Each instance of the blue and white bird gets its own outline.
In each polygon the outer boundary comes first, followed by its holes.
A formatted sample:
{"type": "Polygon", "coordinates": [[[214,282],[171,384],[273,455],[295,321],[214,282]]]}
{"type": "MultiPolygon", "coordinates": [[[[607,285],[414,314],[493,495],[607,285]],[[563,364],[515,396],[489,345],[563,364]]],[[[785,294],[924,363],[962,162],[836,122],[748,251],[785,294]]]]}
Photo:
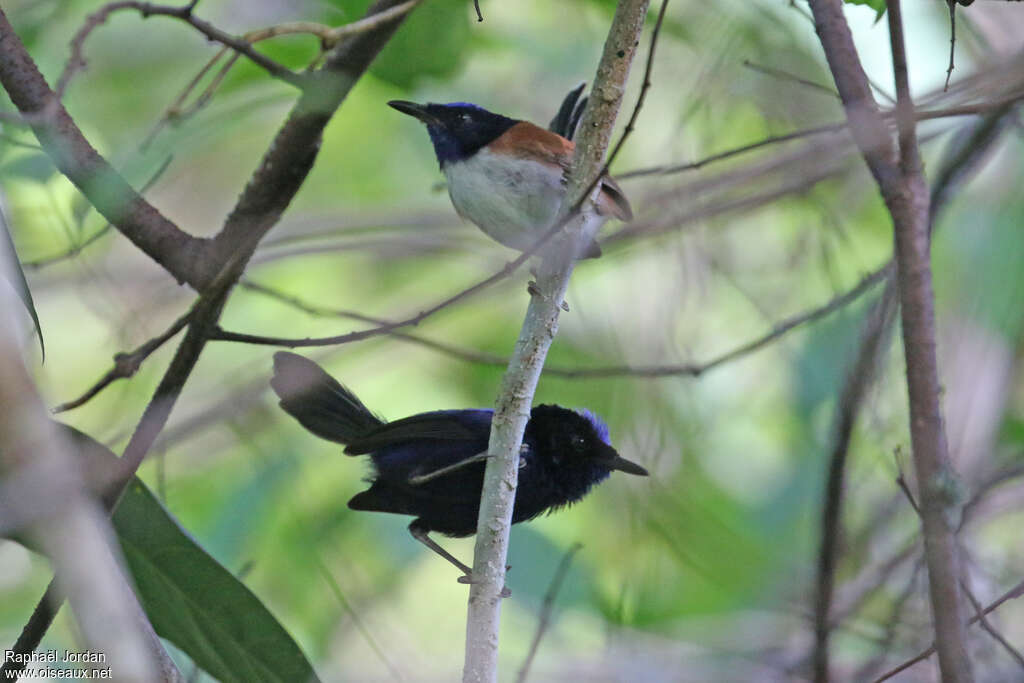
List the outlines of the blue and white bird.
{"type": "MultiPolygon", "coordinates": [[[[587,99],[580,99],[582,85],[569,94],[548,130],[528,122],[493,113],[471,103],[425,104],[396,100],[387,103],[393,108],[418,119],[426,125],[440,166],[446,177],[450,198],[458,214],[474,223],[489,236],[505,246],[525,252],[550,230],[565,198],[567,183],[566,174],[571,164],[575,146],[571,139],[587,99]]],[[[601,181],[592,212],[597,219],[593,232],[611,217],[629,222],[633,215],[627,198],[614,180],[605,175],[601,181]]],[[[595,241],[583,250],[583,257],[597,257],[602,252],[595,241]]]]}

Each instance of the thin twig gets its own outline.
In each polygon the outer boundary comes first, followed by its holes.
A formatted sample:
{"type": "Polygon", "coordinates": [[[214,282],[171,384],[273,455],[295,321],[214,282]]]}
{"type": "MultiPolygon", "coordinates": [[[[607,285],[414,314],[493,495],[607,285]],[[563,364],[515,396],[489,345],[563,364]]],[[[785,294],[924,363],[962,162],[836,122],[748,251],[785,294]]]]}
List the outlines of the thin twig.
{"type": "Polygon", "coordinates": [[[80,407],[93,398],[113,382],[119,379],[132,377],[139,369],[144,361],[155,351],[184,328],[192,317],[194,309],[190,309],[162,333],[144,343],[133,351],[119,353],[114,356],[114,365],[110,370],[82,395],[75,399],[58,405],[52,409],[53,414],[60,413],[80,407]]]}
{"type": "Polygon", "coordinates": [[[99,212],[130,240],[180,282],[187,282],[198,290],[209,281],[208,259],[204,258],[208,244],[206,240],[189,235],[161,214],[138,194],[89,143],[48,84],[4,13],[0,9],[0,82],[21,114],[30,120],[34,132],[54,164],[72,183],[76,185],[99,212]]]}
{"type": "MultiPolygon", "coordinates": [[[[1024,595],[1024,581],[1021,581],[979,612],[966,621],[967,626],[977,623],[983,616],[987,616],[1009,600],[1018,598],[1024,595]]],[[[922,652],[884,673],[874,680],[873,683],[882,683],[905,670],[926,659],[937,651],[934,644],[922,652]]]]}
{"type": "Polygon", "coordinates": [[[863,278],[860,282],[849,290],[818,307],[783,320],[763,335],[702,363],[652,366],[614,366],[599,368],[568,368],[552,366],[545,369],[545,373],[571,379],[588,379],[618,376],[662,377],[685,375],[697,377],[710,370],[761,349],[796,328],[824,317],[850,304],[889,275],[893,267],[891,261],[863,278]]]}
{"type": "Polygon", "coordinates": [[[887,279],[887,286],[876,304],[869,312],[862,330],[856,358],[848,370],[839,396],[833,424],[830,453],[823,499],[814,610],[814,625],[815,645],[812,657],[814,680],[819,683],[829,681],[829,638],[835,626],[831,616],[832,601],[840,547],[842,510],[847,456],[861,406],[875,376],[880,358],[885,350],[896,311],[891,275],[895,269],[891,259],[879,274],[881,279],[887,279]]]}
{"type": "Polygon", "coordinates": [[[59,78],[55,90],[58,98],[62,98],[74,75],[85,66],[86,62],[83,54],[84,43],[91,33],[108,19],[114,12],[127,9],[138,11],[144,19],[153,16],[167,16],[182,20],[213,41],[220,43],[245,56],[272,76],[301,89],[306,86],[306,79],[302,74],[297,74],[286,67],[256,51],[248,41],[233,36],[200,19],[193,14],[194,3],[179,7],[160,5],[132,0],[119,0],[104,6],[88,17],[71,41],[71,56],[59,78]]]}
{"type": "Polygon", "coordinates": [[[741,62],[743,66],[757,72],[785,81],[793,82],[807,87],[813,90],[825,93],[839,100],[839,95],[834,89],[824,85],[795,75],[783,70],[777,68],[761,65],[746,59],[741,62]]]}
{"type": "MultiPolygon", "coordinates": [[[[776,324],[766,333],[702,363],[638,366],[610,366],[586,368],[575,368],[548,364],[544,370],[544,374],[571,379],[593,379],[613,377],[667,377],[683,375],[698,377],[708,371],[761,349],[795,329],[820,319],[852,303],[891,273],[893,267],[890,261],[863,278],[855,286],[818,307],[790,317],[776,324]]],[[[391,330],[384,333],[390,336],[423,346],[457,359],[476,364],[505,367],[508,363],[508,357],[458,347],[406,333],[391,330]]],[[[248,281],[242,281],[243,287],[266,295],[313,315],[350,318],[383,325],[396,325],[383,320],[350,311],[314,306],[277,290],[248,281]]],[[[289,347],[302,340],[283,338],[257,337],[257,344],[289,347]]],[[[249,343],[247,336],[225,331],[216,331],[214,339],[249,343]]]]}
{"type": "MultiPolygon", "coordinates": [[[[100,229],[81,242],[59,254],[31,261],[22,262],[23,267],[34,269],[43,268],[76,256],[89,246],[98,241],[112,229],[114,228],[113,224],[108,222],[100,229]]],[[[169,155],[139,190],[139,194],[142,195],[152,188],[169,167],[173,160],[173,155],[169,155]]]]}
{"type": "Polygon", "coordinates": [[[517,675],[516,683],[525,683],[540,644],[550,625],[555,600],[561,588],[575,554],[584,546],[580,542],[573,543],[563,556],[558,566],[544,597],[537,627],[526,657],[517,675]]]}
{"type": "Polygon", "coordinates": [[[52,624],[63,601],[62,593],[57,585],[56,578],[52,578],[47,587],[13,646],[8,651],[15,656],[5,656],[2,668],[0,668],[0,680],[16,680],[31,660],[29,655],[37,649],[44,635],[52,624]]]}
{"type": "Polygon", "coordinates": [[[951,75],[955,67],[954,64],[956,33],[956,18],[955,14],[956,0],[947,0],[950,20],[950,45],[949,62],[943,89],[943,92],[948,91],[951,75]]]}
{"type": "Polygon", "coordinates": [[[359,614],[345,596],[336,580],[322,560],[318,556],[315,563],[335,597],[349,616],[356,628],[370,647],[388,670],[393,678],[399,681],[404,680],[404,676],[395,666],[365,624],[359,614]]]}
{"type": "MultiPolygon", "coordinates": [[[[693,162],[646,167],[616,174],[616,178],[621,180],[652,175],[666,175],[701,169],[706,165],[738,156],[765,147],[801,139],[838,132],[849,128],[847,120],[803,129],[789,133],[772,136],[744,145],[705,157],[693,162]]],[[[915,110],[915,117],[919,121],[983,114],[1017,102],[1024,98],[1024,94],[1016,94],[1011,96],[984,103],[957,106],[931,110],[915,110]]],[[[887,120],[895,118],[895,110],[886,110],[880,113],[887,120]]]]}
{"type": "Polygon", "coordinates": [[[981,605],[973,593],[965,580],[961,580],[961,586],[965,595],[975,611],[975,615],[982,629],[986,631],[1018,664],[1024,670],[1024,656],[1011,644],[1006,639],[989,621],[983,610],[981,605]]]}

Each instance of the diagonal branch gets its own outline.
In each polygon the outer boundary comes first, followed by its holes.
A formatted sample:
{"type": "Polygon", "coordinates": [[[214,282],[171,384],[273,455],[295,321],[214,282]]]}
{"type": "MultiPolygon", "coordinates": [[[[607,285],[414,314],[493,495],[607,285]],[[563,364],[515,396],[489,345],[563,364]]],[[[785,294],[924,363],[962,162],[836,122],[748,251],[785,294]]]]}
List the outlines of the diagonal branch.
{"type": "Polygon", "coordinates": [[[57,98],[13,29],[4,12],[0,9],[0,81],[15,105],[30,124],[40,143],[57,167],[88,199],[96,209],[124,235],[177,279],[199,289],[209,280],[209,272],[203,269],[203,254],[207,241],[185,233],[138,194],[89,143],[57,98]]]}

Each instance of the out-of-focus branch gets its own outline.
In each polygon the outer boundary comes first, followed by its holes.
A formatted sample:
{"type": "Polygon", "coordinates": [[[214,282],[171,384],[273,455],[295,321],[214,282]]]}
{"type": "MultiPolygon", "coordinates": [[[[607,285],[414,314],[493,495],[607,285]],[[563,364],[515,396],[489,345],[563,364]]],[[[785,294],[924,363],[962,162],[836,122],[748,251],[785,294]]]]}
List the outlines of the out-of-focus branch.
{"type": "MultiPolygon", "coordinates": [[[[982,618],[993,612],[1006,602],[1024,596],[1024,581],[1021,581],[997,599],[982,609],[966,622],[967,627],[976,623],[982,618]]],[[[905,670],[926,659],[936,652],[935,644],[915,656],[886,672],[874,680],[873,683],[882,683],[905,670]]]]}
{"type": "Polygon", "coordinates": [[[938,374],[934,302],[930,260],[930,192],[925,180],[917,143],[915,108],[910,91],[899,0],[887,0],[897,99],[898,150],[900,183],[882,190],[893,218],[903,340],[910,410],[910,425],[913,459],[919,491],[926,563],[929,571],[929,590],[941,673],[948,683],[967,683],[973,679],[967,647],[960,587],[961,568],[954,530],[949,520],[951,511],[963,503],[956,498],[955,472],[950,462],[940,403],[942,390],[938,374]]]}
{"type": "Polygon", "coordinates": [[[550,625],[555,600],[575,555],[583,546],[579,543],[574,543],[566,552],[559,564],[544,597],[536,631],[533,638],[527,655],[517,675],[516,683],[525,683],[539,646],[550,625]]]}
{"type": "MultiPolygon", "coordinates": [[[[656,166],[637,169],[616,174],[617,179],[622,180],[653,175],[667,175],[700,169],[708,165],[767,147],[802,139],[839,132],[850,127],[846,120],[802,129],[788,133],[767,137],[754,142],[707,156],[692,162],[656,166]]],[[[967,116],[981,115],[1019,103],[1024,98],[1024,94],[1017,93],[978,104],[955,106],[932,110],[915,110],[915,119],[920,121],[967,116]]],[[[894,120],[895,110],[885,110],[880,113],[888,121],[894,120]]]]}
{"type": "MultiPolygon", "coordinates": [[[[899,301],[893,271],[889,273],[886,288],[868,316],[869,326],[862,337],[857,358],[841,389],[826,483],[819,551],[818,581],[814,613],[816,643],[813,657],[815,678],[822,681],[827,676],[829,635],[836,622],[831,610],[834,576],[838,562],[845,469],[851,434],[864,393],[871,380],[863,375],[864,367],[871,368],[869,360],[878,355],[890,333],[899,301]],[[873,323],[883,319],[885,324],[880,327],[873,323]]],[[[931,231],[956,190],[979,168],[981,162],[999,139],[1011,119],[1016,104],[1005,104],[988,114],[975,125],[957,136],[948,152],[939,165],[931,190],[932,200],[930,213],[931,231]]],[[[966,519],[967,506],[961,519],[966,519]]]]}
{"type": "MultiPolygon", "coordinates": [[[[509,533],[518,477],[518,454],[531,408],[532,400],[546,355],[557,330],[560,308],[571,276],[576,246],[598,227],[585,206],[606,167],[603,163],[647,12],[648,0],[619,0],[581,126],[566,195],[567,201],[557,225],[569,220],[564,237],[551,244],[544,254],[524,323],[495,405],[488,450],[491,457],[486,466],[478,520],[467,619],[464,683],[481,683],[497,681],[498,635],[509,533]]],[[[652,35],[651,58],[654,51],[657,29],[652,35]]],[[[647,88],[643,86],[634,120],[647,88]]]]}
{"type": "Polygon", "coordinates": [[[28,656],[35,651],[54,619],[63,602],[63,598],[55,577],[50,582],[15,642],[9,651],[15,656],[6,657],[0,672],[3,680],[14,680],[27,666],[30,660],[28,656]]]}
{"type": "Polygon", "coordinates": [[[79,188],[100,213],[131,241],[181,282],[200,288],[209,279],[202,267],[206,241],[185,233],[141,197],[88,142],[48,85],[3,12],[0,9],[0,81],[15,105],[30,124],[40,143],[60,171],[79,188]]]}
{"type": "Polygon", "coordinates": [[[131,0],[121,0],[106,4],[88,17],[71,41],[71,55],[57,83],[55,90],[58,98],[62,98],[73,76],[87,64],[84,55],[84,44],[93,31],[105,22],[115,12],[122,10],[136,10],[145,18],[152,16],[164,16],[176,18],[185,22],[212,41],[217,42],[248,58],[272,76],[301,89],[305,84],[305,76],[297,74],[254,49],[249,41],[232,36],[209,23],[195,16],[193,12],[195,3],[191,3],[178,7],[131,0]]]}
{"type": "MultiPolygon", "coordinates": [[[[933,618],[943,678],[954,683],[973,680],[966,648],[959,588],[960,573],[954,534],[947,521],[948,509],[957,504],[949,495],[955,478],[948,457],[939,404],[940,393],[935,352],[934,306],[929,258],[929,194],[918,153],[914,107],[909,90],[899,0],[888,0],[888,15],[897,97],[898,148],[893,145],[888,128],[874,100],[845,19],[841,0],[812,0],[811,5],[815,27],[840,94],[854,140],[877,183],[893,221],[911,418],[910,422],[914,461],[922,506],[922,522],[933,618]]],[[[819,670],[819,681],[828,680],[827,664],[819,670]]]]}
{"type": "Polygon", "coordinates": [[[857,356],[847,375],[839,397],[833,429],[832,444],[826,481],[822,517],[822,529],[819,554],[814,616],[815,646],[813,656],[814,680],[826,682],[829,678],[828,639],[833,626],[830,620],[830,610],[841,536],[840,526],[846,459],[860,406],[872,382],[881,356],[888,345],[889,334],[897,311],[893,279],[888,279],[887,286],[876,306],[872,307],[861,335],[857,356]]]}
{"type": "Polygon", "coordinates": [[[99,380],[83,394],[79,398],[60,404],[51,410],[55,413],[64,412],[81,406],[96,396],[104,389],[116,380],[133,377],[141,365],[151,354],[179,332],[186,326],[192,314],[191,310],[177,319],[169,328],[159,335],[149,340],[131,352],[119,353],[114,356],[114,366],[99,380]]]}
{"type": "MultiPolygon", "coordinates": [[[[0,466],[5,484],[0,494],[18,498],[15,502],[5,501],[30,522],[25,530],[54,563],[57,586],[68,595],[84,639],[91,649],[105,654],[119,681],[177,681],[182,680],[142,611],[116,559],[116,545],[101,506],[89,495],[81,460],[74,457],[72,444],[53,425],[25,369],[10,331],[16,329],[4,300],[0,297],[0,466]]],[[[48,600],[46,609],[55,609],[48,600]]]]}
{"type": "MultiPolygon", "coordinates": [[[[760,350],[797,328],[825,317],[857,300],[879,282],[891,276],[893,265],[891,261],[862,278],[855,286],[818,307],[790,317],[776,324],[767,333],[702,363],[636,366],[631,365],[582,368],[548,365],[544,369],[544,374],[569,379],[594,379],[614,377],[664,377],[687,376],[698,377],[706,372],[760,350]]],[[[434,350],[450,357],[470,363],[506,367],[509,361],[507,357],[457,346],[390,329],[386,335],[434,350]]],[[[243,280],[242,286],[270,297],[312,315],[355,319],[380,325],[392,325],[390,322],[352,311],[316,306],[274,289],[243,280]]],[[[215,332],[215,338],[234,337],[233,333],[215,332]]],[[[277,339],[279,345],[286,346],[295,340],[277,339]]],[[[260,342],[273,343],[274,338],[264,337],[260,342]]],[[[244,342],[243,338],[234,340],[244,342]]]]}

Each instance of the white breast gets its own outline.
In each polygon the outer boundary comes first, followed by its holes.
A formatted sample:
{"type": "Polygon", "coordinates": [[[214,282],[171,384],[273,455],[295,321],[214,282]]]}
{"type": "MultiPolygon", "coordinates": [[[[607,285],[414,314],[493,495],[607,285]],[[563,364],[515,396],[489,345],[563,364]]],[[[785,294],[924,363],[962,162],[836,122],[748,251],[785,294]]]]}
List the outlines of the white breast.
{"type": "Polygon", "coordinates": [[[524,250],[528,248],[549,229],[560,206],[564,194],[563,175],[560,169],[536,162],[499,156],[483,148],[472,157],[463,161],[445,163],[444,169],[452,202],[459,214],[474,223],[493,239],[509,247],[524,250]]]}

